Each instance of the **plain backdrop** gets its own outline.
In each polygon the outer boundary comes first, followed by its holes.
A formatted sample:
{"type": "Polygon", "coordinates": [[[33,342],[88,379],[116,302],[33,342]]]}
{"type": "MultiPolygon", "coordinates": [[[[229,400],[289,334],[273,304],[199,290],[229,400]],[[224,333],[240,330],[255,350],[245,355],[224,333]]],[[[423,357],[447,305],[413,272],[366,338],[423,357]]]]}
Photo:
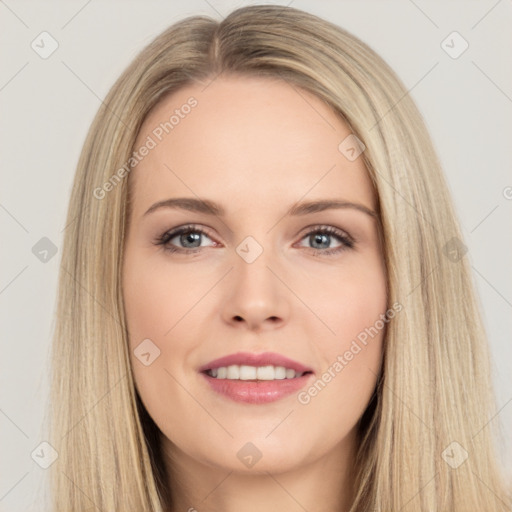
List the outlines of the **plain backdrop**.
{"type": "MultiPolygon", "coordinates": [[[[44,439],[43,422],[48,390],[47,362],[52,330],[60,252],[68,199],[78,157],[92,118],[112,84],[138,51],[169,25],[189,15],[204,14],[220,19],[235,7],[261,2],[201,0],[179,1],[107,1],[103,0],[46,2],[5,0],[0,2],[0,91],[1,169],[0,214],[2,258],[0,280],[1,335],[0,378],[0,511],[43,510],[44,471],[30,456],[44,439]],[[59,45],[52,55],[44,59],[32,48],[46,31],[59,45]],[[39,248],[54,245],[57,254],[47,253],[42,257],[39,248]]],[[[421,1],[308,1],[294,0],[289,5],[319,15],[354,33],[379,53],[399,75],[422,112],[442,162],[461,223],[492,349],[494,378],[499,406],[492,422],[502,421],[505,439],[512,438],[512,281],[511,277],[512,231],[512,66],[512,4],[509,0],[421,1]],[[467,43],[468,47],[460,56],[454,57],[467,43]]],[[[511,469],[512,447],[504,441],[499,451],[511,469]]],[[[45,50],[51,49],[51,39],[46,39],[45,50]]]]}

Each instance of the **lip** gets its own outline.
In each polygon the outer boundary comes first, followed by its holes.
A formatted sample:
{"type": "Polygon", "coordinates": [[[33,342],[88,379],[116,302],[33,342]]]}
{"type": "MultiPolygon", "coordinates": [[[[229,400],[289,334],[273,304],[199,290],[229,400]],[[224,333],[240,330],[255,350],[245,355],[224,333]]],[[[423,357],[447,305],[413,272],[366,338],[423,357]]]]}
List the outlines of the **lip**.
{"type": "Polygon", "coordinates": [[[244,352],[240,352],[213,360],[199,368],[198,372],[203,372],[207,370],[226,366],[235,365],[262,366],[270,365],[275,366],[282,366],[286,368],[292,369],[299,373],[309,372],[313,372],[312,369],[298,362],[277,353],[267,352],[259,354],[244,352]]]}
{"type": "Polygon", "coordinates": [[[287,379],[268,381],[248,381],[224,379],[218,379],[211,377],[205,373],[201,373],[213,391],[233,401],[251,404],[264,404],[277,401],[290,395],[298,393],[308,382],[313,374],[308,374],[291,379],[287,379]]]}
{"type": "Polygon", "coordinates": [[[314,374],[312,369],[298,362],[276,353],[265,353],[257,354],[241,352],[216,359],[202,366],[198,370],[213,391],[233,401],[251,404],[263,404],[277,401],[297,392],[307,384],[314,374]],[[221,379],[214,378],[208,375],[206,371],[212,369],[232,365],[265,366],[267,365],[282,366],[300,372],[311,372],[304,375],[290,379],[282,379],[270,381],[221,379]]]}

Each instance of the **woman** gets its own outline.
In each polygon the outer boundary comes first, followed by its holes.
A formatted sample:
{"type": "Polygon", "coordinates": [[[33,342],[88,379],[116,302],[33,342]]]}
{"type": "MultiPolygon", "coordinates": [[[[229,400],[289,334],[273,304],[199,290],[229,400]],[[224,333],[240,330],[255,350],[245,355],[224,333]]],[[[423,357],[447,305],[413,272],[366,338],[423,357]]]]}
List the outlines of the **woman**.
{"type": "Polygon", "coordinates": [[[145,48],[114,85],[92,125],[80,159],[70,203],[61,268],[58,313],[54,345],[53,443],[60,455],[54,471],[54,510],[228,510],[391,511],[510,511],[510,500],[495,460],[490,420],[493,413],[487,346],[456,219],[440,166],[419,112],[392,70],[366,45],[339,27],[296,9],[269,6],[239,8],[220,23],[205,17],[191,17],[172,26],[145,48]]]}

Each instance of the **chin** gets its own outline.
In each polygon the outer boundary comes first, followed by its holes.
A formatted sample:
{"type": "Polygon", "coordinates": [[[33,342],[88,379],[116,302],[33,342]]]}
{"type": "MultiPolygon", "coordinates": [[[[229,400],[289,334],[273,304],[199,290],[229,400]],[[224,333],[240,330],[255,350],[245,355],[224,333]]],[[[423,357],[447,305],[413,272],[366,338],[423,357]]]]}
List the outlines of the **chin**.
{"type": "Polygon", "coordinates": [[[265,442],[264,439],[255,439],[254,441],[234,442],[219,454],[210,452],[204,455],[203,462],[210,465],[226,471],[233,471],[238,473],[250,475],[271,473],[272,474],[278,474],[292,471],[307,463],[306,457],[306,453],[302,453],[300,446],[292,445],[281,445],[277,448],[274,443],[265,442]]]}

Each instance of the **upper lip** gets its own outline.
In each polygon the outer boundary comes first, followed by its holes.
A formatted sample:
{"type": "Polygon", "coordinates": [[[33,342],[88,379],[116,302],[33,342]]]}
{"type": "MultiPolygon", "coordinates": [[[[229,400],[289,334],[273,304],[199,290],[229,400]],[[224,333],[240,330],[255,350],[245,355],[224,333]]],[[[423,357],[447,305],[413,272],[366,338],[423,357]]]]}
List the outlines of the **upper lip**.
{"type": "Polygon", "coordinates": [[[298,362],[279,354],[270,352],[266,352],[258,354],[245,352],[241,352],[229,355],[213,360],[199,368],[199,372],[232,365],[263,366],[271,365],[274,366],[280,366],[303,373],[306,372],[313,372],[312,369],[298,362]]]}

